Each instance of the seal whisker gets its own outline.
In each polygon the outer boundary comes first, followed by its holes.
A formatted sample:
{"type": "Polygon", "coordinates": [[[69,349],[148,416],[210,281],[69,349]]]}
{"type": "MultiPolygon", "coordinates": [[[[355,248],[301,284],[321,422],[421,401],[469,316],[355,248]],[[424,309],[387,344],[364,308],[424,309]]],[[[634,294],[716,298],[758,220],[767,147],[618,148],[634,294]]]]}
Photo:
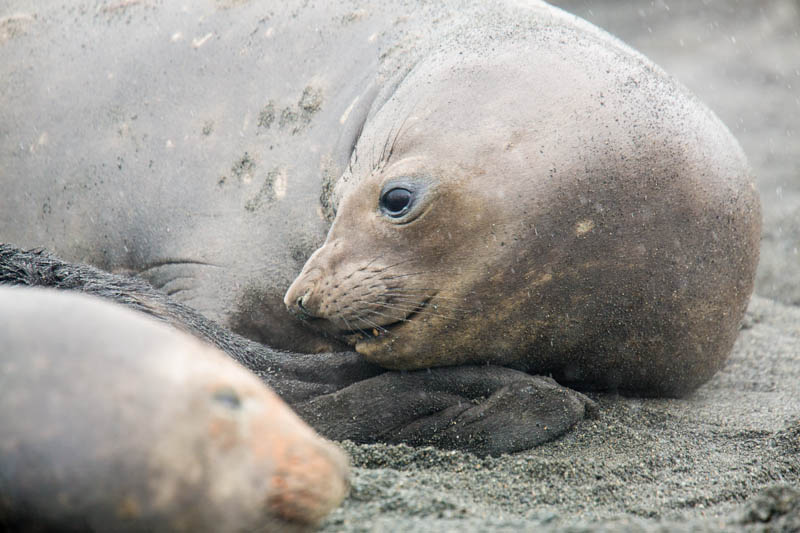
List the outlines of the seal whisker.
{"type": "Polygon", "coordinates": [[[429,273],[431,271],[422,271],[420,272],[415,272],[403,274],[398,274],[380,278],[383,281],[387,281],[389,280],[402,278],[406,277],[417,276],[429,273]]]}
{"type": "Polygon", "coordinates": [[[365,270],[369,268],[373,263],[379,259],[379,257],[376,257],[374,258],[361,268],[361,270],[365,270]]]}
{"type": "Polygon", "coordinates": [[[406,321],[404,322],[410,321],[406,318],[400,318],[383,313],[380,312],[374,309],[364,309],[364,311],[371,314],[376,315],[382,316],[390,319],[394,321],[406,321]]]}
{"type": "Polygon", "coordinates": [[[393,155],[395,146],[398,139],[405,125],[409,118],[410,118],[411,114],[409,112],[403,120],[396,132],[390,146],[389,151],[384,164],[388,164],[389,161],[393,155]]]}
{"type": "MultiPolygon", "coordinates": [[[[421,305],[420,297],[425,295],[425,293],[417,294],[409,294],[394,292],[384,292],[382,296],[386,297],[385,301],[392,303],[407,303],[413,305],[421,305]]],[[[460,306],[455,306],[453,301],[449,301],[445,303],[436,303],[433,305],[455,309],[458,308],[460,309],[464,307],[460,306]]],[[[437,294],[424,297],[422,301],[432,301],[439,298],[437,294]]],[[[460,300],[458,299],[447,299],[450,300],[460,300]]]]}
{"type": "Polygon", "coordinates": [[[456,320],[456,317],[445,315],[431,311],[427,306],[421,304],[414,306],[400,306],[383,303],[376,303],[373,305],[378,305],[384,308],[391,309],[396,309],[402,311],[408,311],[412,313],[417,313],[421,314],[424,313],[452,320],[456,320]]]}
{"type": "MultiPolygon", "coordinates": [[[[391,333],[387,329],[380,325],[364,317],[363,315],[359,314],[357,317],[357,319],[367,323],[369,325],[374,329],[379,331],[384,334],[391,335],[391,333]]],[[[359,327],[359,330],[366,336],[370,336],[368,333],[364,333],[359,327]]],[[[364,311],[370,311],[365,309],[364,311]]]]}
{"type": "Polygon", "coordinates": [[[377,170],[377,162],[375,158],[375,143],[370,143],[371,145],[371,149],[370,164],[371,172],[373,172],[377,170]]]}
{"type": "MultiPolygon", "coordinates": [[[[379,259],[379,257],[376,257],[370,261],[366,264],[354,270],[349,274],[343,278],[343,281],[349,279],[358,272],[362,272],[368,269],[373,263],[379,259]]],[[[401,264],[406,261],[401,261],[389,267],[385,267],[374,271],[370,271],[370,274],[363,278],[361,282],[366,281],[374,278],[374,277],[388,268],[401,264]]]]}
{"type": "Polygon", "coordinates": [[[391,269],[407,263],[413,260],[409,258],[384,267],[378,270],[374,271],[375,274],[377,274],[385,272],[391,269]]]}
{"type": "Polygon", "coordinates": [[[339,305],[335,301],[333,302],[337,309],[339,316],[345,324],[348,330],[352,330],[352,329],[346,318],[346,317],[339,305]]]}
{"type": "MultiPolygon", "coordinates": [[[[437,303],[432,303],[428,305],[432,305],[436,308],[442,308],[447,310],[456,311],[463,311],[468,308],[463,307],[459,307],[446,305],[437,303]]],[[[404,303],[413,305],[417,303],[417,300],[407,299],[398,299],[392,298],[392,303],[398,302],[403,305],[404,303]]]]}
{"type": "MultiPolygon", "coordinates": [[[[395,322],[410,322],[411,320],[407,318],[398,318],[387,315],[374,310],[365,309],[366,312],[374,315],[378,315],[390,318],[395,322]]],[[[384,330],[388,333],[392,333],[390,332],[384,328],[384,330]]]]}
{"type": "MultiPolygon", "coordinates": [[[[355,331],[351,327],[345,316],[341,311],[341,309],[338,304],[339,303],[333,302],[339,312],[339,316],[345,324],[349,331],[355,331]]],[[[369,336],[365,331],[360,328],[357,325],[355,329],[365,336],[369,336]]],[[[360,316],[356,313],[356,319],[360,321],[360,316]]]]}
{"type": "MultiPolygon", "coordinates": [[[[466,270],[468,269],[446,269],[430,269],[428,270],[420,271],[396,275],[398,277],[407,277],[416,275],[435,274],[442,274],[451,275],[464,272],[468,272],[487,273],[483,270],[475,269],[466,270]]],[[[384,280],[390,280],[395,278],[390,276],[386,276],[379,279],[384,280]]]]}
{"type": "Polygon", "coordinates": [[[378,162],[378,166],[382,167],[389,161],[386,157],[387,150],[392,136],[392,131],[391,129],[386,139],[382,149],[380,158],[378,162]]]}
{"type": "MultiPolygon", "coordinates": [[[[361,284],[372,280],[389,268],[392,268],[408,261],[403,261],[382,269],[372,271],[367,275],[360,279],[361,284]]],[[[367,266],[358,268],[352,272],[341,281],[349,280],[354,275],[359,272],[363,272],[370,265],[368,264],[367,266]]],[[[381,285],[374,285],[370,288],[376,288],[381,285]]],[[[370,264],[375,261],[375,259],[370,262],[370,264]]]]}
{"type": "MultiPolygon", "coordinates": [[[[398,287],[399,288],[385,288],[384,293],[391,296],[399,296],[411,298],[418,298],[421,292],[423,294],[428,294],[434,290],[432,289],[418,289],[398,287]]],[[[458,301],[465,301],[465,297],[454,297],[442,296],[437,292],[432,298],[447,300],[458,301]]]]}

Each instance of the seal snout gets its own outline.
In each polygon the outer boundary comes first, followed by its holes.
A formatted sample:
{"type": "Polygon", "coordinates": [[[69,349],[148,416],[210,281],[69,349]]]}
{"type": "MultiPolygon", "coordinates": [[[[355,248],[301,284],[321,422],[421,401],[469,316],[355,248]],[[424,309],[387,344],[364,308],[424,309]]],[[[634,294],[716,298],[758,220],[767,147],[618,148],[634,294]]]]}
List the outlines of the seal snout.
{"type": "Polygon", "coordinates": [[[311,288],[307,287],[300,288],[306,290],[293,290],[297,283],[295,282],[288,291],[284,299],[284,303],[289,311],[293,314],[303,319],[313,317],[314,315],[309,303],[310,300],[311,288]]]}
{"type": "Polygon", "coordinates": [[[310,272],[304,275],[301,274],[292,284],[289,288],[284,298],[284,303],[289,311],[302,319],[315,318],[320,318],[319,305],[319,298],[315,296],[317,283],[319,275],[312,275],[310,272]]]}

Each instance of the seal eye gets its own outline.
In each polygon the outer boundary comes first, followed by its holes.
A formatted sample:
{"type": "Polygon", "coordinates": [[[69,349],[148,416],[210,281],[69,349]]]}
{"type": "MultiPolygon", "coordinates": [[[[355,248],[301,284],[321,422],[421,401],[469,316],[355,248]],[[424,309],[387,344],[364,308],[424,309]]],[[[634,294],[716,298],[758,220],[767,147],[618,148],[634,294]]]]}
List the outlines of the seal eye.
{"type": "Polygon", "coordinates": [[[406,188],[396,187],[385,192],[380,199],[380,207],[385,213],[392,217],[397,218],[405,214],[410,209],[413,199],[413,193],[406,188]]]}

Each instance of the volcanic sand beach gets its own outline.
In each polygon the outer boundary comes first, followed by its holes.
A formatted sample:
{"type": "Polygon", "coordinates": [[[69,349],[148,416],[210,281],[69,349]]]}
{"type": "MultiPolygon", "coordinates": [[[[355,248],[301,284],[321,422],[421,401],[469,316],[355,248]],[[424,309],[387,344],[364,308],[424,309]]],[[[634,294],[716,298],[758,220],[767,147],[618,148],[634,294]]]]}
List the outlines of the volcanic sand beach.
{"type": "Polygon", "coordinates": [[[684,399],[639,399],[592,393],[600,408],[596,418],[583,421],[562,439],[523,453],[484,459],[463,453],[401,446],[343,444],[352,457],[353,475],[351,495],[326,521],[323,531],[518,531],[522,530],[619,531],[800,531],[800,306],[800,107],[800,2],[793,0],[751,1],[703,0],[618,2],[612,1],[567,0],[553,3],[598,24],[650,57],[691,89],[717,113],[739,139],[752,164],[763,202],[764,226],[756,291],[729,362],[710,382],[684,399]]]}

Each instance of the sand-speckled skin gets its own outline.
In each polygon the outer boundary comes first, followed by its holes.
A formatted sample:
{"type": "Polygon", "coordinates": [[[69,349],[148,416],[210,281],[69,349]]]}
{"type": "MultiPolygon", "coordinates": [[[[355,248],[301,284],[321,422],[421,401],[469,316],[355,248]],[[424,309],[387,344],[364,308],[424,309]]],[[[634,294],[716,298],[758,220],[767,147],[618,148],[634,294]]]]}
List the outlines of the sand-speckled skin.
{"type": "MultiPolygon", "coordinates": [[[[0,196],[0,240],[23,247],[44,246],[73,261],[85,261],[115,272],[135,271],[179,300],[255,339],[282,348],[319,351],[334,344],[304,328],[283,309],[283,294],[313,250],[323,243],[332,213],[339,212],[326,245],[313,260],[331,270],[322,277],[334,281],[362,267],[377,268],[410,259],[396,275],[427,272],[425,279],[408,275],[408,288],[438,293],[438,313],[420,313],[379,341],[360,341],[358,351],[393,369],[487,361],[555,375],[568,382],[649,394],[681,394],[706,380],[726,358],[752,286],[760,219],[757,199],[742,152],[720,121],[668,76],[614,38],[573,17],[536,2],[463,1],[423,4],[397,2],[285,3],[279,8],[248,1],[83,4],[12,2],[0,16],[8,16],[0,49],[0,153],[4,194],[0,196]],[[425,183],[430,210],[403,228],[386,226],[377,209],[381,180],[415,177],[425,183]],[[392,143],[390,164],[378,164],[392,143]]],[[[332,329],[354,329],[329,313],[332,329]]],[[[309,292],[295,288],[286,301],[309,292]]]]}
{"type": "Polygon", "coordinates": [[[347,459],[334,445],[321,439],[258,379],[217,350],[192,337],[137,313],[97,298],[63,291],[2,287],[0,291],[0,428],[0,529],[11,531],[307,531],[340,503],[347,491],[347,459]]]}

